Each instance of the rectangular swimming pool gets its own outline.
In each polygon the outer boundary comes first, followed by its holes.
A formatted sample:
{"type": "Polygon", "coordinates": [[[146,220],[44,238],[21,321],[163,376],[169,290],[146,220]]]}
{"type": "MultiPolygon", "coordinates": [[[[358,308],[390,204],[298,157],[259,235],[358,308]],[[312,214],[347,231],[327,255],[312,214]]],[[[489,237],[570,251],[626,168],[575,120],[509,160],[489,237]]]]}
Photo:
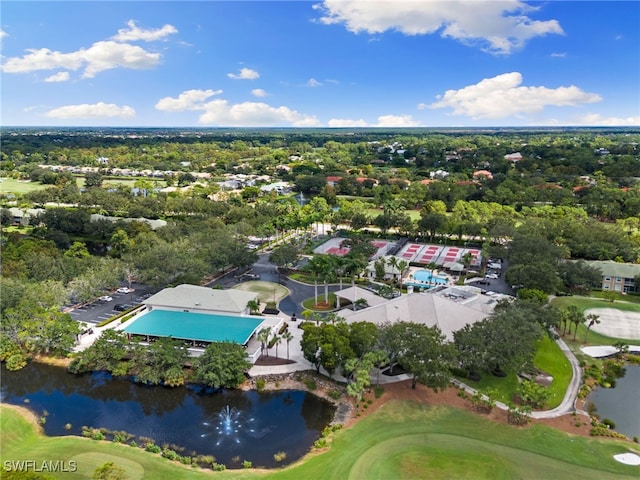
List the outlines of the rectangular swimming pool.
{"type": "Polygon", "coordinates": [[[125,333],[137,335],[145,335],[161,337],[171,337],[176,339],[193,340],[207,342],[221,342],[226,341],[235,342],[242,345],[246,344],[253,333],[265,319],[261,317],[220,315],[154,309],[140,316],[124,329],[125,333]]]}

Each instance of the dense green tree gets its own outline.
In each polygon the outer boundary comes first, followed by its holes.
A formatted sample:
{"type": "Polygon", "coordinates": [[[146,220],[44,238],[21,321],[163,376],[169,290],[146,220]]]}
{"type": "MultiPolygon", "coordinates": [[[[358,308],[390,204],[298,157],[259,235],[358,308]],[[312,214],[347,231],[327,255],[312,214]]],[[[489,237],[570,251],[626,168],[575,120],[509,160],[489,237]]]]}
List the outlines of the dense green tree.
{"type": "Polygon", "coordinates": [[[194,363],[195,372],[191,380],[211,387],[222,388],[235,388],[245,381],[245,373],[251,366],[246,357],[246,353],[243,347],[235,343],[227,342],[211,343],[194,363]]]}

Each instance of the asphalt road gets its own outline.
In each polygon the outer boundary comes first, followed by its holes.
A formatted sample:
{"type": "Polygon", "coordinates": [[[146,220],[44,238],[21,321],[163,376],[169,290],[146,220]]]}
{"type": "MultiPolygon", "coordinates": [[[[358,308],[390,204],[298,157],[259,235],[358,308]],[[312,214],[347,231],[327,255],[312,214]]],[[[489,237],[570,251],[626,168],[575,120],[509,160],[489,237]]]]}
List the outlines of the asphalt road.
{"type": "MultiPolygon", "coordinates": [[[[279,274],[275,265],[268,261],[269,253],[261,253],[259,257],[258,261],[249,269],[241,273],[254,273],[260,275],[260,280],[268,281],[281,284],[289,290],[290,294],[285,298],[279,302],[278,307],[282,312],[288,315],[296,314],[299,317],[304,308],[301,306],[303,301],[315,295],[315,287],[297,282],[279,274]]],[[[241,282],[251,280],[248,278],[242,278],[240,272],[236,271],[228,273],[208,285],[215,286],[220,286],[224,288],[231,288],[241,282]]],[[[328,288],[331,293],[339,290],[339,285],[330,284],[328,288]]],[[[319,283],[318,288],[318,294],[324,294],[324,285],[319,283]]],[[[349,285],[343,285],[344,288],[349,285]]]]}

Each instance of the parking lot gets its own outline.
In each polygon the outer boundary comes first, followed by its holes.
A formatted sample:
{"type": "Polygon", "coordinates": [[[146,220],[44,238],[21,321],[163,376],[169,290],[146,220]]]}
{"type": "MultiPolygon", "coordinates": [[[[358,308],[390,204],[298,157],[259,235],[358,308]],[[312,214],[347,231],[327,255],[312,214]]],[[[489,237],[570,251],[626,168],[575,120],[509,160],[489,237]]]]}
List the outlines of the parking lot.
{"type": "Polygon", "coordinates": [[[145,285],[139,284],[132,284],[134,291],[130,293],[124,293],[114,292],[107,295],[113,299],[110,301],[101,301],[97,299],[93,302],[84,305],[68,312],[71,316],[75,320],[89,324],[96,324],[113,316],[119,312],[113,308],[117,305],[124,310],[130,307],[138,304],[153,294],[153,289],[145,285]]]}

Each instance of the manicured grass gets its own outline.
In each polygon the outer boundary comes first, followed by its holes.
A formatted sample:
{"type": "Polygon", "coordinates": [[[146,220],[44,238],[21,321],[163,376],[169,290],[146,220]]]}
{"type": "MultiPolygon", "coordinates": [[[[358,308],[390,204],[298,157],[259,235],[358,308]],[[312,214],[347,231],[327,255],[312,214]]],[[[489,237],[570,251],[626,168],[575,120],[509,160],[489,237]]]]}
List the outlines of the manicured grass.
{"type": "MultiPolygon", "coordinates": [[[[539,369],[553,377],[553,381],[549,386],[551,393],[546,409],[551,409],[556,407],[561,403],[572,377],[571,365],[556,343],[546,336],[538,342],[534,365],[539,369]]],[[[518,388],[517,376],[511,373],[504,377],[497,377],[483,372],[481,379],[476,382],[466,378],[459,378],[459,380],[476,389],[483,392],[490,388],[496,392],[496,400],[506,403],[511,402],[518,388]]]]}
{"type": "MultiPolygon", "coordinates": [[[[640,304],[617,301],[613,303],[599,299],[573,296],[575,297],[558,297],[553,299],[551,303],[554,307],[564,309],[571,305],[576,305],[582,313],[586,310],[596,308],[611,308],[626,311],[640,313],[640,304]]],[[[630,343],[634,341],[627,339],[609,337],[590,330],[588,334],[586,345],[611,345],[619,341],[630,343]]],[[[581,346],[585,345],[584,340],[587,330],[585,324],[579,324],[575,342],[573,333],[565,335],[564,340],[575,350],[581,346]]],[[[571,332],[575,327],[572,324],[571,332]]]]}
{"type": "Polygon", "coordinates": [[[271,302],[275,301],[276,303],[286,297],[289,293],[288,289],[274,282],[260,281],[247,281],[232,287],[239,290],[250,291],[258,294],[259,301],[263,303],[271,302]]]}
{"type": "Polygon", "coordinates": [[[483,372],[479,381],[473,381],[467,378],[459,378],[460,381],[479,391],[484,392],[491,388],[495,393],[495,399],[504,403],[508,403],[513,401],[513,397],[517,390],[518,386],[517,376],[511,372],[505,377],[498,377],[488,373],[483,372]]]}
{"type": "Polygon", "coordinates": [[[10,193],[17,194],[22,194],[38,190],[42,190],[52,185],[43,185],[38,182],[31,182],[19,181],[16,179],[6,177],[0,178],[0,192],[4,194],[10,193]]]}
{"type": "MultiPolygon", "coordinates": [[[[627,442],[571,436],[543,425],[534,425],[527,428],[516,428],[494,422],[465,411],[443,406],[428,406],[406,401],[390,401],[379,410],[353,427],[337,432],[328,450],[320,454],[313,454],[294,465],[280,470],[237,470],[214,474],[231,478],[320,479],[473,478],[522,478],[526,479],[555,478],[607,479],[638,478],[640,467],[628,466],[614,461],[613,455],[630,451],[640,453],[640,447],[627,442]]],[[[193,470],[132,447],[74,437],[43,437],[36,433],[35,427],[13,410],[2,405],[1,428],[4,460],[32,459],[39,460],[77,460],[82,472],[53,475],[59,478],[86,478],[86,473],[110,460],[126,469],[131,478],[166,479],[211,478],[211,474],[193,470]],[[144,477],[139,476],[141,467],[144,477]]]]}
{"type": "Polygon", "coordinates": [[[630,478],[638,475],[640,468],[621,465],[611,455],[628,451],[628,443],[573,437],[539,424],[525,429],[511,427],[490,421],[471,413],[447,407],[431,407],[408,402],[395,401],[387,403],[380,410],[350,429],[338,432],[329,451],[276,474],[273,478],[296,479],[304,478],[355,479],[443,478],[529,478],[533,479],[570,478],[596,479],[619,478],[614,473],[625,474],[630,478]]]}
{"type": "MultiPolygon", "coordinates": [[[[402,213],[408,215],[412,221],[418,221],[421,217],[420,210],[403,210],[402,213]]],[[[373,219],[384,212],[382,209],[372,208],[367,208],[364,213],[370,218],[373,219]]]]}
{"type": "MultiPolygon", "coordinates": [[[[326,308],[317,308],[316,303],[315,296],[310,298],[303,301],[302,304],[304,308],[313,311],[317,311],[322,312],[334,310],[336,305],[336,296],[333,292],[329,292],[328,301],[330,307],[326,308]]],[[[319,305],[324,305],[325,301],[325,297],[324,294],[319,293],[317,299],[319,305]]]]}
{"type": "Polygon", "coordinates": [[[539,341],[534,363],[536,367],[552,376],[553,380],[549,387],[551,394],[548,403],[548,409],[554,408],[561,403],[572,377],[572,369],[570,363],[557,344],[546,335],[542,340],[539,341]]]}

